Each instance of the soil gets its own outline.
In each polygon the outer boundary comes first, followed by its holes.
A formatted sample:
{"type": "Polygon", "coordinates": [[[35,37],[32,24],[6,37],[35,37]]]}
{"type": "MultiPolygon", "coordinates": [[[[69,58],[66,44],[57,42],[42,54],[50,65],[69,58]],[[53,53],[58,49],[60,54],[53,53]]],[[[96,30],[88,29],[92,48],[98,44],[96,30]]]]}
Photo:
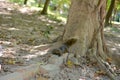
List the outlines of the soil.
{"type": "MultiPolygon", "coordinates": [[[[63,33],[65,23],[59,20],[56,20],[53,15],[53,17],[50,17],[46,15],[40,15],[39,9],[37,8],[32,8],[28,6],[19,5],[17,4],[4,1],[0,1],[0,55],[2,55],[0,58],[1,67],[2,69],[0,71],[0,76],[6,75],[12,73],[18,68],[22,67],[23,66],[27,66],[34,63],[38,62],[42,64],[40,65],[47,64],[45,65],[49,64],[49,55],[45,55],[50,46],[49,45],[53,43],[55,39],[63,33]],[[37,53],[41,53],[42,54],[37,54],[37,53]]],[[[92,64],[92,66],[86,66],[85,64],[84,68],[80,67],[81,66],[70,68],[71,67],[62,66],[62,69],[59,70],[58,73],[54,74],[52,73],[48,75],[46,75],[50,77],[49,78],[48,80],[110,80],[108,76],[98,68],[97,69],[97,64],[92,64]]],[[[108,47],[114,52],[112,53],[116,53],[120,54],[120,24],[113,24],[112,27],[109,27],[105,28],[105,36],[108,47]]],[[[40,77],[35,78],[34,76],[31,80],[41,80],[43,79],[39,79],[40,77]]],[[[119,73],[117,77],[117,80],[120,80],[119,73]]],[[[35,76],[40,76],[39,73],[35,76]]],[[[47,77],[46,76],[42,76],[45,77],[47,77]]]]}

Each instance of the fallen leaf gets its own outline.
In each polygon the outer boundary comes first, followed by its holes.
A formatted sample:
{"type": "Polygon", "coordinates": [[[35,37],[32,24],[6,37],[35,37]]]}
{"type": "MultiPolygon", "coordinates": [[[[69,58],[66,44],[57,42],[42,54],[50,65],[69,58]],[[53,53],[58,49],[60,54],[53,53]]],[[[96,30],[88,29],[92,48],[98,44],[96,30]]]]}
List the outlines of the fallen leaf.
{"type": "Polygon", "coordinates": [[[106,72],[102,70],[97,71],[95,73],[95,77],[98,76],[107,74],[106,73],[106,72]]]}
{"type": "Polygon", "coordinates": [[[109,64],[110,62],[111,64],[112,60],[111,58],[107,58],[106,60],[109,64]]]}
{"type": "Polygon", "coordinates": [[[70,60],[69,59],[66,63],[67,67],[71,68],[72,67],[74,66],[73,62],[70,60]]]}

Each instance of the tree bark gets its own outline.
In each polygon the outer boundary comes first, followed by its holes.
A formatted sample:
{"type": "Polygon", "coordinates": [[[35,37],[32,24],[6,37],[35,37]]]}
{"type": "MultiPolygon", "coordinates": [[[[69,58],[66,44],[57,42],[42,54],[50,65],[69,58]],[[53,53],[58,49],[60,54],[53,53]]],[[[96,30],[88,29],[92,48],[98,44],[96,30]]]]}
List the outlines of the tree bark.
{"type": "Polygon", "coordinates": [[[42,11],[41,14],[46,15],[47,14],[47,10],[50,2],[50,0],[46,0],[42,11]]]}
{"type": "Polygon", "coordinates": [[[58,47],[58,49],[53,50],[53,54],[58,54],[56,55],[60,56],[64,53],[68,53],[70,54],[72,53],[76,59],[78,63],[76,64],[84,65],[87,61],[86,62],[86,57],[90,59],[92,61],[97,61],[100,66],[103,70],[105,70],[108,75],[112,80],[116,80],[115,78],[116,74],[113,69],[112,69],[110,64],[109,64],[107,60],[110,58],[114,60],[114,61],[119,59],[120,58],[115,59],[109,52],[108,54],[108,50],[105,43],[104,33],[103,32],[104,26],[104,22],[106,14],[106,1],[108,0],[70,0],[72,1],[71,4],[67,21],[64,32],[62,37],[62,41],[60,47],[58,47]]]}
{"type": "Polygon", "coordinates": [[[109,25],[110,17],[112,16],[112,12],[114,8],[115,2],[115,0],[111,0],[111,3],[106,16],[105,22],[105,26],[108,26],[109,25]]]}
{"type": "MultiPolygon", "coordinates": [[[[98,0],[94,1],[96,0],[76,0],[78,1],[72,0],[72,2],[68,18],[68,21],[65,28],[65,32],[63,38],[63,40],[64,42],[68,40],[73,38],[76,39],[77,39],[77,41],[74,45],[70,47],[70,51],[80,57],[81,56],[85,56],[92,41],[94,33],[95,32],[99,29],[100,25],[99,21],[100,15],[100,11],[98,9],[96,10],[95,11],[96,7],[94,7],[98,5],[98,0]]],[[[102,36],[100,35],[99,35],[100,37],[102,36]]]]}
{"type": "Polygon", "coordinates": [[[86,63],[84,59],[89,54],[88,58],[89,57],[92,59],[96,60],[107,73],[112,79],[115,79],[115,75],[114,72],[109,71],[108,68],[107,66],[106,68],[107,63],[106,61],[108,57],[106,53],[107,49],[105,43],[104,34],[103,36],[104,21],[106,13],[106,0],[72,0],[71,5],[67,22],[63,36],[63,44],[69,41],[70,40],[75,40],[77,41],[73,44],[69,46],[69,52],[74,54],[79,61],[81,63],[79,64],[86,63]],[[91,55],[92,57],[90,57],[91,55]]]}

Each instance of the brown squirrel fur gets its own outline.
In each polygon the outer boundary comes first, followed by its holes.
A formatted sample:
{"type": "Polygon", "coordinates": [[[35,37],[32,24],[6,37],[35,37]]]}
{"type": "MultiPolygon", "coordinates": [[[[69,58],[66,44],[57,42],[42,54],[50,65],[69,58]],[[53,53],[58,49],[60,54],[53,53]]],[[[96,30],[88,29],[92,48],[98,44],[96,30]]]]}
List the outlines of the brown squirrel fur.
{"type": "Polygon", "coordinates": [[[71,39],[70,39],[63,43],[62,46],[58,47],[60,48],[54,49],[53,48],[52,54],[60,56],[65,53],[69,52],[69,50],[68,50],[70,46],[71,46],[76,43],[77,39],[73,38],[71,39]]]}

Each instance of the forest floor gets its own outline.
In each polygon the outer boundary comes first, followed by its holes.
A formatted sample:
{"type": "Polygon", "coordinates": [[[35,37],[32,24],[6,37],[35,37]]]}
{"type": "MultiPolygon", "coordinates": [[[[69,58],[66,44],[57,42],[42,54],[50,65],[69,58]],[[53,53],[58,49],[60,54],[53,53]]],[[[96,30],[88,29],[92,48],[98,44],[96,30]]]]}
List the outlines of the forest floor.
{"type": "MultiPolygon", "coordinates": [[[[39,14],[38,9],[25,6],[22,6],[15,4],[7,2],[1,1],[0,4],[0,55],[2,55],[2,57],[0,57],[1,68],[0,73],[0,77],[11,73],[15,72],[16,69],[21,67],[23,66],[27,66],[31,64],[37,63],[37,62],[41,64],[42,67],[44,65],[51,68],[50,70],[53,70],[53,72],[46,74],[39,73],[34,77],[30,80],[110,80],[103,71],[97,68],[97,64],[90,66],[86,66],[86,68],[84,69],[80,67],[69,67],[63,66],[60,64],[59,66],[59,61],[61,64],[62,59],[57,56],[53,55],[48,56],[47,53],[48,47],[44,47],[47,45],[52,44],[56,38],[62,34],[64,30],[64,27],[65,23],[59,20],[57,20],[53,17],[55,16],[44,16],[39,14]],[[40,77],[41,76],[45,79],[41,79],[40,77]],[[49,64],[53,63],[55,63],[52,65],[49,64]],[[54,66],[53,66],[54,64],[56,65],[54,66]],[[57,68],[56,66],[57,64],[57,68]]],[[[118,24],[113,24],[112,27],[109,27],[105,28],[105,35],[107,44],[111,49],[113,52],[114,53],[119,53],[120,55],[120,23],[118,24]]],[[[118,80],[120,80],[119,73],[118,75],[118,80]]]]}

